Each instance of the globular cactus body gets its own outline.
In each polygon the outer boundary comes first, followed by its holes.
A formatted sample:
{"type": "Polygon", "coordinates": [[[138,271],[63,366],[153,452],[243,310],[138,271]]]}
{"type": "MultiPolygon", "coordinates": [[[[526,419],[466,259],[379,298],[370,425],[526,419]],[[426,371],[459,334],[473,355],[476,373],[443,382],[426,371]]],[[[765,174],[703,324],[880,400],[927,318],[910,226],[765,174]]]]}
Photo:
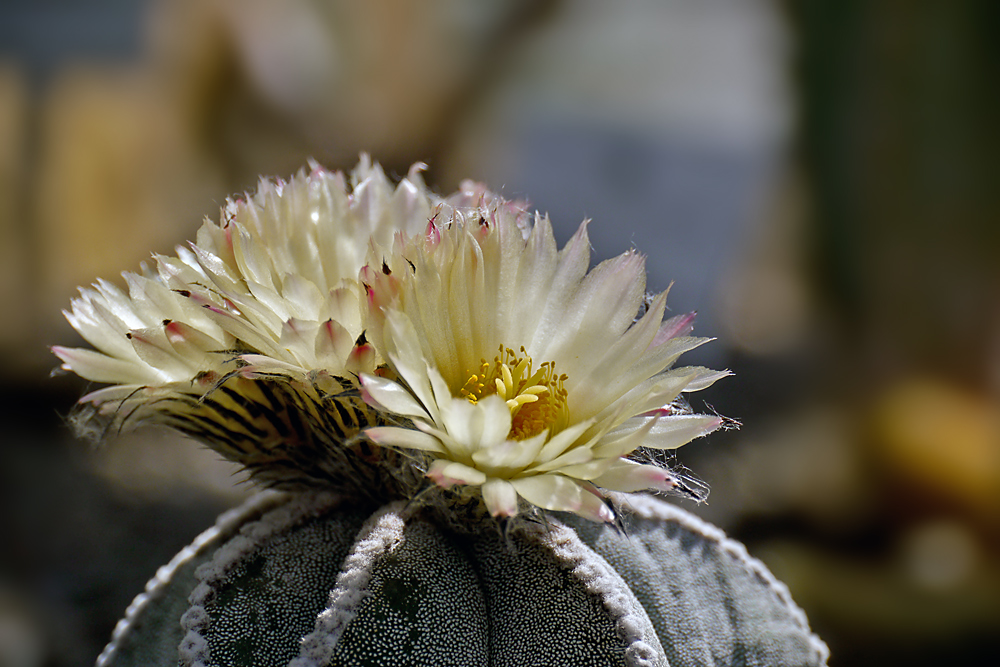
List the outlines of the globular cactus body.
{"type": "Polygon", "coordinates": [[[175,665],[312,667],[349,665],[522,666],[531,665],[824,665],[827,648],[810,630],[803,614],[765,567],[715,528],[676,507],[648,497],[625,498],[627,532],[561,513],[540,523],[519,520],[505,535],[494,521],[477,522],[474,529],[459,530],[436,513],[392,503],[372,511],[329,494],[266,494],[231,512],[161,570],[131,606],[97,665],[103,667],[175,665]]]}
{"type": "Polygon", "coordinates": [[[365,156],[350,176],[311,164],[288,181],[262,180],[258,192],[227,201],[218,223],[206,220],[194,243],[126,278],[127,292],[105,280],[81,291],[66,318],[95,349],[54,346],[63,368],[106,386],[82,397],[73,419],[83,432],[101,437],[145,424],[161,424],[188,434],[243,467],[252,479],[275,491],[226,516],[158,574],[126,614],[98,665],[276,666],[395,665],[522,667],[528,665],[808,665],[825,663],[826,651],[780,584],[740,546],[691,516],[646,497],[624,495],[649,489],[703,500],[706,490],[667,464],[672,450],[731,423],[716,414],[694,414],[685,397],[730,374],[701,367],[674,367],[679,356],[709,340],[692,336],[694,313],[665,318],[667,294],[646,294],[644,257],[632,250],[592,266],[586,222],[560,250],[549,219],[470,181],[445,198],[427,191],[416,164],[397,186],[365,156]]]}

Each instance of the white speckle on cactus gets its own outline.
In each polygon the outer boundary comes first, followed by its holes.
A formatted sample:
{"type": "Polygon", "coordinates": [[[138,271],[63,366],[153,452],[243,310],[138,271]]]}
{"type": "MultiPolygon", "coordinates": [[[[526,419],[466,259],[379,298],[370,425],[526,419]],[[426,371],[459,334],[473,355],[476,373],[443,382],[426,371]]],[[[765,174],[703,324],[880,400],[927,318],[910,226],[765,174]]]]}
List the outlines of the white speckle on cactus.
{"type": "Polygon", "coordinates": [[[642,496],[621,497],[622,503],[635,512],[637,516],[658,525],[665,522],[682,527],[686,531],[701,536],[722,553],[728,555],[740,569],[752,574],[774,598],[775,602],[788,614],[789,620],[797,626],[807,644],[816,664],[826,664],[829,657],[829,648],[821,639],[810,631],[806,614],[794,601],[786,585],[775,578],[765,564],[748,553],[745,545],[727,537],[722,530],[675,506],[642,496]]]}
{"type": "MultiPolygon", "coordinates": [[[[241,665],[255,645],[255,665],[334,666],[365,664],[519,667],[527,663],[608,666],[771,664],[826,665],[827,647],[810,632],[804,617],[766,568],[716,529],[681,510],[652,499],[629,503],[629,536],[572,515],[540,525],[522,521],[505,534],[485,522],[471,532],[456,532],[439,516],[424,511],[410,517],[397,505],[372,513],[295,495],[284,506],[249,520],[242,534],[260,537],[257,547],[234,560],[230,546],[213,543],[225,568],[203,568],[202,574],[212,576],[212,593],[197,606],[211,617],[206,627],[199,611],[186,614],[187,636],[177,636],[172,651],[159,645],[148,651],[142,641],[170,631],[170,615],[157,617],[148,603],[133,618],[140,640],[109,648],[106,667],[174,667],[180,654],[183,665],[241,665]],[[258,614],[273,605],[283,610],[271,626],[258,614]]],[[[178,577],[177,582],[160,582],[160,603],[187,599],[197,583],[192,577],[178,577]]]]}
{"type": "Polygon", "coordinates": [[[315,515],[321,508],[328,508],[340,501],[338,497],[328,493],[302,495],[273,509],[258,520],[244,524],[239,534],[216,551],[212,560],[196,568],[195,575],[200,581],[190,595],[191,609],[181,618],[181,627],[186,633],[184,641],[186,647],[181,654],[181,666],[202,667],[212,664],[209,654],[209,646],[204,637],[211,624],[210,615],[206,608],[214,599],[218,586],[233,570],[277,535],[288,530],[315,515]]]}
{"type": "Polygon", "coordinates": [[[323,667],[346,667],[361,664],[377,664],[391,658],[394,664],[461,665],[471,667],[483,664],[487,657],[486,610],[471,565],[433,525],[417,518],[403,521],[404,515],[393,513],[392,520],[396,525],[391,534],[392,542],[383,539],[380,551],[368,552],[373,557],[365,561],[366,581],[355,606],[345,618],[347,622],[335,628],[330,644],[332,651],[314,664],[323,667]]]}
{"type": "MultiPolygon", "coordinates": [[[[120,647],[132,641],[137,619],[166,595],[170,586],[175,585],[179,570],[188,567],[200,557],[211,556],[219,545],[230,539],[247,522],[285,499],[279,494],[265,491],[254,496],[242,506],[226,512],[219,516],[214,526],[203,532],[188,546],[183,549],[167,564],[158,569],[155,577],[148,582],[143,593],[136,596],[127,609],[123,618],[117,623],[111,639],[98,658],[95,667],[108,667],[115,661],[117,652],[120,647]]],[[[187,613],[193,613],[194,609],[188,609],[187,613]]]]}
{"type": "Polygon", "coordinates": [[[600,599],[615,625],[619,637],[626,646],[626,656],[629,666],[648,665],[652,667],[664,665],[658,658],[664,652],[644,610],[618,574],[598,555],[585,546],[571,529],[554,520],[548,530],[538,532],[540,542],[550,548],[553,554],[583,585],[586,590],[600,599]]]}

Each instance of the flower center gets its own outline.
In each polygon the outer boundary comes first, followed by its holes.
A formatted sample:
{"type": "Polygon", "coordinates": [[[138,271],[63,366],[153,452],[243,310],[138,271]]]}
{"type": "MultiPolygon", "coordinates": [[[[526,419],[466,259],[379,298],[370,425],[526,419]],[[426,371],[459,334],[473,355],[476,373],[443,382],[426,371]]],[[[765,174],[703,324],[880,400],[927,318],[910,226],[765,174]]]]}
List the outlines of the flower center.
{"type": "Polygon", "coordinates": [[[567,393],[563,385],[568,376],[555,374],[554,362],[544,362],[533,372],[533,362],[522,345],[518,354],[511,349],[500,346],[498,355],[490,363],[483,358],[478,374],[471,374],[461,391],[462,396],[474,403],[486,396],[496,394],[505,400],[511,414],[512,424],[508,438],[518,440],[529,438],[547,429],[553,432],[563,428],[568,420],[567,393]]]}

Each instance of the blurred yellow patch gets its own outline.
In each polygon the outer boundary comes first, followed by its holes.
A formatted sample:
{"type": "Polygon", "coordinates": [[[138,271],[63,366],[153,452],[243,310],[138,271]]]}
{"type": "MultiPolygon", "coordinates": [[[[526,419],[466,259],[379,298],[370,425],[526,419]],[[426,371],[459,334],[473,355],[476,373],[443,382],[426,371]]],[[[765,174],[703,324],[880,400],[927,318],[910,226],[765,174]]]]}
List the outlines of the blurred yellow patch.
{"type": "Polygon", "coordinates": [[[899,384],[888,392],[876,408],[876,440],[886,461],[896,472],[932,492],[958,502],[980,514],[984,513],[994,519],[1000,512],[1000,406],[990,398],[931,379],[913,379],[899,384]]]}

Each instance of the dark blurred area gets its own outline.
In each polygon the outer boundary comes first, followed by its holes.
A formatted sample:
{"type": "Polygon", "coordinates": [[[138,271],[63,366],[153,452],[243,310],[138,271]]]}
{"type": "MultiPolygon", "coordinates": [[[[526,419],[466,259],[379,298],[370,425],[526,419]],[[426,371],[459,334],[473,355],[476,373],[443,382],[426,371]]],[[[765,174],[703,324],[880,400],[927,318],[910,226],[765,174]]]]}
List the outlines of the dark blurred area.
{"type": "Polygon", "coordinates": [[[597,261],[635,246],[648,256],[650,290],[670,289],[673,312],[699,309],[699,333],[719,338],[686,361],[733,369],[736,375],[692,399],[744,424],[681,449],[678,459],[713,487],[709,504],[688,508],[725,528],[785,581],[840,665],[985,664],[1000,651],[1000,174],[994,163],[1000,151],[1000,5],[990,0],[741,0],[519,1],[124,0],[0,2],[0,285],[4,461],[0,471],[0,667],[66,667],[92,664],[128,603],[160,565],[249,492],[236,471],[197,446],[166,433],[135,434],[95,451],[74,440],[62,417],[86,387],[74,377],[48,375],[56,364],[46,346],[80,341],[60,316],[79,285],[134,269],[152,252],[170,252],[232,193],[253,188],[258,174],[289,176],[311,156],[333,168],[350,169],[364,150],[397,175],[415,161],[429,162],[428,182],[443,192],[469,176],[551,213],[561,242],[588,216],[597,261]]]}

